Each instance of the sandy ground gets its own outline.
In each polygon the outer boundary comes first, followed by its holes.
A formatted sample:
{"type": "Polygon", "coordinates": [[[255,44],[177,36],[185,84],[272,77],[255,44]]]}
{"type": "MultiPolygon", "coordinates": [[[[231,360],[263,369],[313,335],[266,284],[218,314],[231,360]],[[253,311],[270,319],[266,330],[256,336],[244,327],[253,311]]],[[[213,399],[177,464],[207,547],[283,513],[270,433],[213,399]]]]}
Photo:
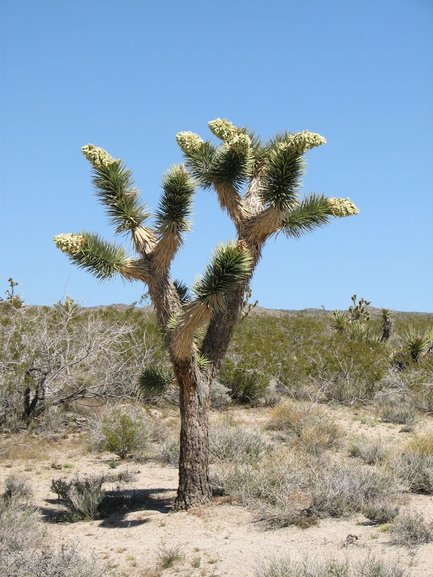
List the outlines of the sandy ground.
{"type": "MultiPolygon", "coordinates": [[[[377,527],[366,524],[363,517],[347,519],[326,519],[307,529],[292,527],[270,531],[255,522],[251,513],[222,497],[203,507],[188,512],[170,513],[177,483],[177,469],[152,461],[141,463],[127,462],[112,470],[109,465],[113,455],[87,453],[81,435],[77,433],[48,441],[36,436],[3,436],[0,440],[0,484],[11,472],[23,475],[31,481],[37,505],[42,514],[41,531],[46,531],[48,542],[56,548],[72,542],[83,554],[93,553],[110,567],[113,575],[140,577],[159,575],[154,569],[161,559],[161,553],[179,548],[179,558],[172,567],[162,570],[162,576],[201,577],[251,577],[258,563],[266,558],[285,556],[301,560],[306,557],[322,560],[326,558],[347,559],[352,562],[373,556],[395,561],[408,570],[411,577],[433,577],[433,544],[419,546],[414,552],[391,544],[389,534],[377,527]],[[62,508],[51,491],[50,484],[53,478],[104,473],[116,473],[127,469],[135,474],[135,480],[124,487],[128,490],[136,490],[140,500],[135,510],[115,514],[103,520],[66,523],[55,522],[55,517],[62,508]]],[[[338,408],[333,414],[351,435],[377,436],[397,445],[408,437],[398,425],[372,424],[369,415],[338,408]]],[[[411,496],[405,508],[421,512],[427,521],[433,521],[433,498],[429,496],[411,496]]],[[[263,424],[263,410],[233,411],[233,416],[251,427],[263,424]]]]}

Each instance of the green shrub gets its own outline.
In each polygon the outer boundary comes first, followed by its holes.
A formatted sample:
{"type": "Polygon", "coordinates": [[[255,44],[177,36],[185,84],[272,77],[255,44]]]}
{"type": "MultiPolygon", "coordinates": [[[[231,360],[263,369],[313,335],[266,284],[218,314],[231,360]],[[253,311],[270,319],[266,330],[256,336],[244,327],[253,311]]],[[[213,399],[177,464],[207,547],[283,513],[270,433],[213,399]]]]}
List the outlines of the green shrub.
{"type": "Polygon", "coordinates": [[[243,404],[253,403],[260,399],[264,395],[269,383],[269,378],[262,372],[255,369],[249,368],[245,365],[236,364],[229,360],[223,363],[220,375],[220,382],[230,390],[230,394],[233,399],[243,404]]]}
{"type": "Polygon", "coordinates": [[[102,419],[100,430],[101,436],[100,448],[114,453],[123,459],[133,452],[143,450],[148,446],[149,436],[146,424],[146,416],[143,411],[129,407],[115,408],[108,412],[102,419]]]}

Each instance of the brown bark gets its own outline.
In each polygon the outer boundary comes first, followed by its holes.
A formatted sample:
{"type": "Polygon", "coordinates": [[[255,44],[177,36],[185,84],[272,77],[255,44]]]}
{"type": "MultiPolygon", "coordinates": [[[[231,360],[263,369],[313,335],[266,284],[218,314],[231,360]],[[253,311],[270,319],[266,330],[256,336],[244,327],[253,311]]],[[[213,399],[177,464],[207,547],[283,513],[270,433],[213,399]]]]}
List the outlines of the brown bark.
{"type": "Polygon", "coordinates": [[[212,495],[209,477],[209,448],[208,435],[210,392],[209,380],[201,373],[193,357],[190,361],[182,363],[175,363],[174,367],[179,385],[179,391],[181,422],[179,472],[179,481],[177,497],[175,503],[175,510],[184,510],[205,503],[211,499],[212,495]]]}

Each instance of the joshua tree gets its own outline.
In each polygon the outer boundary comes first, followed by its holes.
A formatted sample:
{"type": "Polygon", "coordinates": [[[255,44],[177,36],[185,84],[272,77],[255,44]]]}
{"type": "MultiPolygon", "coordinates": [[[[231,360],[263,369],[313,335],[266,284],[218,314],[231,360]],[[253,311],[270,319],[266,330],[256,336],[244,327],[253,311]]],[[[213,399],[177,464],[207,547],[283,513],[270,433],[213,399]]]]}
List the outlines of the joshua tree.
{"type": "Polygon", "coordinates": [[[321,135],[309,132],[284,133],[265,143],[245,129],[238,128],[227,120],[217,119],[209,123],[210,130],[221,142],[218,146],[190,132],[177,133],[177,142],[184,154],[186,164],[172,167],[163,177],[161,199],[152,225],[147,224],[150,215],[140,203],[130,172],[120,160],[114,159],[102,149],[89,144],[81,149],[93,168],[93,180],[98,198],[105,207],[117,234],[129,234],[136,253],[136,257],[129,257],[121,247],[106,242],[93,233],[61,234],[54,239],[58,248],[67,253],[73,262],[101,279],[107,279],[119,274],[126,279],[145,282],[169,351],[174,373],[179,387],[181,420],[179,481],[176,508],[183,509],[208,501],[211,497],[208,469],[208,419],[211,382],[216,376],[244,302],[244,296],[266,240],[282,231],[289,237],[296,238],[328,222],[331,217],[343,217],[357,214],[358,210],[349,199],[333,198],[313,194],[300,199],[299,193],[304,164],[303,156],[309,149],[327,142],[321,135]],[[202,278],[196,282],[191,298],[185,285],[172,279],[170,272],[172,261],[187,231],[193,193],[196,186],[215,189],[220,204],[232,220],[237,232],[237,240],[218,247],[202,278]]]}

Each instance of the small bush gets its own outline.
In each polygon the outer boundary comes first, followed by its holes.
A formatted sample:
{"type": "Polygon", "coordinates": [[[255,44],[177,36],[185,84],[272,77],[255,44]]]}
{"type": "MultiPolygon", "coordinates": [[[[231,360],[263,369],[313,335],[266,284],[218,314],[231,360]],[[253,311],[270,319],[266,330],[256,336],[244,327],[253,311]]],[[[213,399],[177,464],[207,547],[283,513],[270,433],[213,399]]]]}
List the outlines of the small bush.
{"type": "Polygon", "coordinates": [[[42,534],[38,527],[38,520],[39,516],[36,511],[26,504],[20,503],[13,499],[0,499],[0,560],[2,557],[2,551],[15,552],[31,548],[38,545],[42,538],[42,534]]]}
{"type": "Polygon", "coordinates": [[[173,466],[177,466],[179,462],[180,452],[179,440],[171,439],[162,444],[159,454],[159,459],[164,462],[173,466]]]}
{"type": "Polygon", "coordinates": [[[401,454],[396,457],[391,464],[408,487],[413,493],[433,494],[433,435],[429,434],[423,436],[415,437],[409,442],[401,454]]]}
{"type": "Polygon", "coordinates": [[[122,459],[126,458],[130,453],[143,450],[148,446],[149,436],[146,424],[146,416],[143,411],[129,407],[123,408],[115,408],[108,412],[102,419],[100,427],[100,439],[96,443],[100,449],[109,451],[114,453],[122,459]]]}
{"type": "Polygon", "coordinates": [[[347,561],[338,561],[334,560],[322,561],[318,561],[306,560],[302,562],[297,562],[293,561],[288,558],[281,558],[268,561],[260,564],[255,573],[255,577],[406,577],[407,573],[404,569],[394,563],[379,559],[370,558],[351,567],[347,561]]]}
{"type": "Polygon", "coordinates": [[[105,577],[107,574],[103,567],[99,566],[95,558],[89,558],[81,556],[73,547],[63,547],[59,553],[53,553],[49,551],[33,550],[23,550],[15,554],[8,553],[0,555],[0,574],[4,577],[105,577]]]}
{"type": "Polygon", "coordinates": [[[260,459],[268,449],[268,445],[260,434],[251,432],[240,427],[220,425],[210,427],[209,434],[209,449],[211,462],[226,461],[234,461],[241,462],[247,460],[260,459]]]}
{"type": "Polygon", "coordinates": [[[401,488],[394,482],[392,477],[381,471],[360,466],[356,467],[347,465],[343,463],[331,463],[321,466],[316,470],[312,490],[312,509],[319,516],[343,517],[363,511],[370,504],[387,499],[391,499],[398,495],[401,488]]]}
{"type": "Polygon", "coordinates": [[[306,527],[315,521],[308,513],[310,502],[308,487],[309,483],[306,464],[300,457],[284,451],[274,452],[268,454],[258,462],[245,464],[223,471],[225,492],[237,498],[239,502],[249,508],[257,518],[270,528],[283,527],[294,524],[306,527]]]}
{"type": "Polygon", "coordinates": [[[218,381],[214,380],[211,385],[211,406],[216,409],[226,408],[232,401],[230,394],[230,389],[218,381]]]}
{"type": "Polygon", "coordinates": [[[413,425],[416,420],[416,412],[413,406],[406,401],[389,399],[381,403],[379,414],[380,414],[380,419],[384,422],[398,424],[413,425]]]}
{"type": "Polygon", "coordinates": [[[52,480],[51,486],[51,490],[56,493],[68,510],[68,519],[72,521],[76,521],[84,519],[97,519],[100,515],[100,508],[104,498],[104,492],[102,488],[103,483],[108,480],[105,476],[100,476],[96,477],[89,477],[82,479],[77,478],[68,482],[62,479],[52,480]]]}
{"type": "Polygon", "coordinates": [[[230,390],[230,394],[232,398],[240,403],[246,404],[256,402],[264,395],[269,384],[269,378],[262,372],[256,369],[250,369],[236,364],[227,359],[223,364],[220,374],[220,382],[230,390]]]}
{"type": "Polygon", "coordinates": [[[403,545],[408,547],[412,547],[426,543],[430,543],[433,539],[432,524],[427,524],[421,514],[415,514],[405,513],[395,519],[390,528],[390,532],[392,539],[392,543],[398,545],[403,545]]]}
{"type": "Polygon", "coordinates": [[[29,502],[33,495],[33,492],[29,481],[24,477],[17,475],[9,475],[5,480],[5,490],[3,494],[4,499],[10,500],[11,499],[19,501],[29,502]]]}
{"type": "Polygon", "coordinates": [[[161,545],[158,552],[158,564],[161,569],[165,569],[170,568],[176,563],[183,559],[183,554],[182,554],[180,546],[173,546],[161,545]]]}
{"type": "Polygon", "coordinates": [[[382,501],[373,501],[369,503],[362,509],[362,513],[371,523],[380,525],[391,522],[399,513],[399,507],[396,501],[388,500],[382,501]]]}
{"type": "Polygon", "coordinates": [[[311,405],[307,407],[298,405],[290,401],[286,401],[276,406],[270,413],[270,421],[268,425],[268,429],[280,431],[283,435],[286,434],[293,445],[311,454],[316,455],[320,454],[324,450],[329,449],[337,446],[342,434],[339,426],[328,418],[320,408],[311,405]]]}
{"type": "Polygon", "coordinates": [[[375,465],[384,461],[387,452],[380,439],[373,440],[365,439],[361,439],[351,445],[349,452],[350,456],[362,459],[367,465],[375,465]]]}

